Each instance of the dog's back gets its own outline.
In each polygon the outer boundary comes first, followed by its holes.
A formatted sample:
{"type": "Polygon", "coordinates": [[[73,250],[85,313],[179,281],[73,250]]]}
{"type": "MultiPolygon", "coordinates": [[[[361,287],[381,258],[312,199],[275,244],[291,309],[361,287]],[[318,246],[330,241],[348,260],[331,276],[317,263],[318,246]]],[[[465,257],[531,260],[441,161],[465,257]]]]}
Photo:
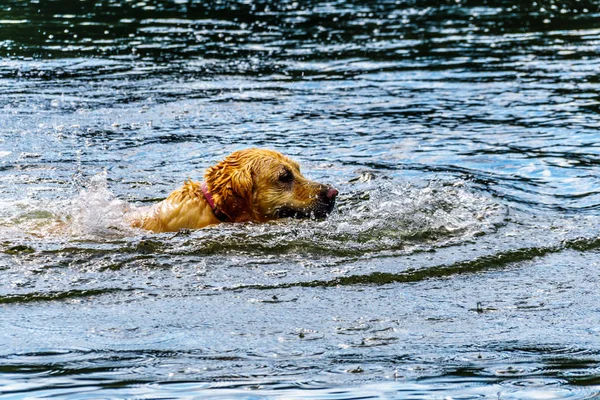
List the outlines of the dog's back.
{"type": "Polygon", "coordinates": [[[185,182],[181,188],[171,193],[168,198],[152,206],[138,209],[132,212],[127,216],[132,227],[145,229],[156,232],[173,232],[182,229],[197,229],[220,222],[214,215],[212,209],[208,206],[201,189],[200,183],[189,180],[185,182]]]}

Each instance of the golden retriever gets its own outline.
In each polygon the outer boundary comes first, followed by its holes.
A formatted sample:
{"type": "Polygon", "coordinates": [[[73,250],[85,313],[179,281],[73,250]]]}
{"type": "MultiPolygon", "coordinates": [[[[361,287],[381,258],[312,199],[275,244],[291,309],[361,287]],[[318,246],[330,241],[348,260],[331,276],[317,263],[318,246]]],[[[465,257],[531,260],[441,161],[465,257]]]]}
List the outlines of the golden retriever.
{"type": "Polygon", "coordinates": [[[288,217],[299,218],[323,218],[332,211],[338,191],[333,187],[310,181],[301,174],[299,164],[276,151],[264,149],[247,149],[232,153],[219,163],[206,171],[203,183],[195,182],[190,180],[184,183],[183,187],[173,192],[164,200],[144,210],[136,212],[128,217],[131,226],[157,232],[171,232],[183,229],[196,229],[224,222],[264,222],[275,219],[288,217]]]}

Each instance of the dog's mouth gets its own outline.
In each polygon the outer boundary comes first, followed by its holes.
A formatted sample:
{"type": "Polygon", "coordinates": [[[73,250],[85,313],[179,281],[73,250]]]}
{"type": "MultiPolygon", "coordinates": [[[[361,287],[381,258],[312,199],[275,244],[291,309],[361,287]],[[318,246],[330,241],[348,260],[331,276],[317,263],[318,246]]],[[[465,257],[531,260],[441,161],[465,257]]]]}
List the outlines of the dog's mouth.
{"type": "Polygon", "coordinates": [[[335,199],[327,203],[319,203],[312,207],[308,208],[303,208],[283,207],[279,208],[276,212],[276,218],[284,218],[307,219],[307,218],[322,219],[326,218],[328,214],[329,214],[333,211],[335,203],[335,199]]]}

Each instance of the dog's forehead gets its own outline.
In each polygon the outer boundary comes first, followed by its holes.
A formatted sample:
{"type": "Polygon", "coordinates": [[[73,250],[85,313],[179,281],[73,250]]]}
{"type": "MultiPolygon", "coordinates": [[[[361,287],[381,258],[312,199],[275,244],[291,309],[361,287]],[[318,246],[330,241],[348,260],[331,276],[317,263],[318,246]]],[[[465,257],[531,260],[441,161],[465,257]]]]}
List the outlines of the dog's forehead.
{"type": "Polygon", "coordinates": [[[300,166],[299,163],[292,159],[288,157],[281,154],[280,153],[278,158],[280,158],[283,164],[296,170],[300,170],[300,166]]]}
{"type": "Polygon", "coordinates": [[[292,168],[298,171],[300,170],[300,166],[299,163],[291,159],[287,158],[288,163],[290,164],[292,168]]]}
{"type": "Polygon", "coordinates": [[[282,166],[283,164],[284,168],[288,168],[294,171],[299,172],[300,170],[300,165],[295,161],[288,158],[286,158],[282,163],[282,166]]]}
{"type": "Polygon", "coordinates": [[[300,170],[300,165],[295,161],[281,154],[277,153],[273,153],[265,156],[260,160],[259,159],[259,164],[267,165],[271,168],[289,168],[298,171],[300,170]]]}

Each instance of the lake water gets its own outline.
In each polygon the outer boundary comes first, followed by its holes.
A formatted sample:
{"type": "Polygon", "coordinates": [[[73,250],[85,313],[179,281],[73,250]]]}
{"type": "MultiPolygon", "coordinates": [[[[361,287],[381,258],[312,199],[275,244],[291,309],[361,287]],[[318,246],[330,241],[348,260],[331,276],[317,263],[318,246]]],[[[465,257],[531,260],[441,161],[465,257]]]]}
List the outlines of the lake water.
{"type": "Polygon", "coordinates": [[[596,1],[463,1],[284,1],[104,0],[100,1],[4,0],[0,6],[0,395],[5,398],[246,398],[579,399],[600,397],[600,60],[600,9],[596,1]],[[131,229],[122,222],[124,210],[157,202],[189,178],[200,180],[205,169],[236,149],[267,146],[299,160],[307,177],[334,185],[341,192],[335,212],[325,221],[284,220],[266,224],[225,224],[193,232],[154,234],[131,229]]]}

